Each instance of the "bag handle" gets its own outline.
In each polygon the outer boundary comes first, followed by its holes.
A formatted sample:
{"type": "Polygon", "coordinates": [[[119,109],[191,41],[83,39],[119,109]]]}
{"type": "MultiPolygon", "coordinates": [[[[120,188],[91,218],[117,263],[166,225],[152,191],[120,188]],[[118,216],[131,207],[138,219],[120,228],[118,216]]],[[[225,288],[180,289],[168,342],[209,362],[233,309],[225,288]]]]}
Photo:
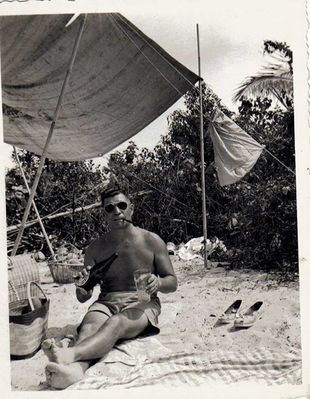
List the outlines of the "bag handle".
{"type": "MultiPolygon", "coordinates": [[[[11,288],[13,293],[18,301],[20,300],[20,298],[17,291],[15,286],[12,280],[10,280],[9,278],[8,283],[11,288]]],[[[14,266],[11,257],[7,256],[8,266],[8,271],[12,270],[14,266]]]]}
{"type": "Polygon", "coordinates": [[[69,250],[79,250],[75,245],[69,242],[65,242],[67,243],[60,245],[59,249],[60,248],[65,248],[69,250]]]}
{"type": "Polygon", "coordinates": [[[12,280],[9,280],[8,283],[10,286],[14,295],[15,295],[17,300],[18,300],[19,302],[20,298],[17,291],[15,286],[12,280]]]}
{"type": "Polygon", "coordinates": [[[31,310],[33,311],[35,309],[33,303],[31,296],[31,291],[30,293],[31,285],[32,284],[36,285],[44,296],[45,299],[47,299],[47,297],[46,295],[39,284],[34,281],[31,281],[27,283],[27,296],[30,306],[31,310]]]}
{"type": "Polygon", "coordinates": [[[8,265],[8,270],[10,270],[14,267],[12,259],[8,256],[7,255],[8,265]]]}

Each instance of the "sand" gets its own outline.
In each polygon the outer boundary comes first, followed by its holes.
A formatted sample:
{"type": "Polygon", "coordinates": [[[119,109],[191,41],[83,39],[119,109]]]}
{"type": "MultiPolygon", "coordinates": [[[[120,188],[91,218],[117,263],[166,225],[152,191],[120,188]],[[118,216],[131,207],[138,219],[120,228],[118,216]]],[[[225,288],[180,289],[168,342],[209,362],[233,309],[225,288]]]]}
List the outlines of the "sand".
{"type": "MultiPolygon", "coordinates": [[[[249,271],[238,271],[228,270],[216,263],[210,264],[210,270],[205,270],[202,260],[182,261],[176,256],[171,256],[179,284],[178,289],[175,293],[167,294],[159,294],[164,307],[169,305],[176,309],[175,317],[165,320],[165,334],[170,334],[177,350],[185,347],[195,351],[203,350],[215,351],[219,348],[226,350],[252,350],[257,347],[263,347],[280,351],[286,352],[301,351],[300,333],[299,288],[298,281],[287,283],[280,283],[275,277],[268,274],[249,271]],[[257,301],[263,301],[262,313],[254,326],[248,329],[236,330],[231,324],[218,326],[216,322],[219,315],[236,299],[242,299],[242,308],[246,309],[257,301]]],[[[58,285],[53,282],[46,265],[43,261],[40,265],[40,272],[43,288],[51,302],[50,307],[48,337],[62,337],[69,333],[74,333],[76,326],[81,320],[90,302],[81,305],[75,298],[75,289],[73,284],[58,285]]],[[[48,361],[41,350],[30,359],[11,361],[11,369],[12,389],[20,391],[29,390],[46,390],[44,368],[48,361]]]]}

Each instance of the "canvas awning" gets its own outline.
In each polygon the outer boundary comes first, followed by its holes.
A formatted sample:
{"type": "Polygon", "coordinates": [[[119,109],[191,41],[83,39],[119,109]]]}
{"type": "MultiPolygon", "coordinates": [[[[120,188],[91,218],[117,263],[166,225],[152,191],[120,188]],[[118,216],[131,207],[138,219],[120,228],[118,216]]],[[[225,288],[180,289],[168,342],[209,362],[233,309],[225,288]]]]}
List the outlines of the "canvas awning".
{"type": "MultiPolygon", "coordinates": [[[[161,114],[183,95],[200,78],[173,58],[120,14],[111,14],[92,14],[88,15],[58,120],[46,154],[48,158],[61,161],[71,161],[92,158],[108,152],[140,131],[161,114]]],[[[79,29],[79,18],[65,28],[72,15],[37,15],[35,16],[5,16],[0,18],[2,90],[2,99],[7,115],[3,116],[5,142],[41,155],[44,147],[71,54],[73,45],[79,29]]]]}

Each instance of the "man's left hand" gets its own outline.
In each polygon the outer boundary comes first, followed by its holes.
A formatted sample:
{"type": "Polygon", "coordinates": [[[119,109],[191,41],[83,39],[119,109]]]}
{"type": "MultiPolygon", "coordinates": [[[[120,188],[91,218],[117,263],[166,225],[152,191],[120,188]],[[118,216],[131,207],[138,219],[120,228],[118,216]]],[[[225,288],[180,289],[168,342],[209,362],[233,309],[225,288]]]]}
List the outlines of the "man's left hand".
{"type": "Polygon", "coordinates": [[[158,277],[153,274],[149,277],[146,288],[147,293],[148,293],[151,295],[158,292],[158,291],[160,287],[160,282],[159,277],[158,277]]]}

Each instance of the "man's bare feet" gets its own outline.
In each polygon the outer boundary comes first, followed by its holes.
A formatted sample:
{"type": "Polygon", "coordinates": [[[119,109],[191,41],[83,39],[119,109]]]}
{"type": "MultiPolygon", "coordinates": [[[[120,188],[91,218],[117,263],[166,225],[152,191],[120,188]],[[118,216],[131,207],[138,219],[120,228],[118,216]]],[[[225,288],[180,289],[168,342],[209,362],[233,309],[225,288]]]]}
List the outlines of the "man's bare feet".
{"type": "Polygon", "coordinates": [[[49,339],[47,339],[42,342],[41,347],[41,348],[49,360],[50,361],[52,362],[53,360],[53,356],[51,352],[51,348],[54,343],[55,345],[55,339],[53,338],[49,339]]]}
{"type": "Polygon", "coordinates": [[[82,379],[84,375],[84,371],[82,366],[79,362],[68,365],[63,365],[51,362],[47,364],[45,371],[46,377],[46,381],[48,386],[58,389],[63,389],[82,379]]]}
{"type": "Polygon", "coordinates": [[[66,338],[57,344],[55,340],[56,339],[52,338],[51,339],[47,339],[42,343],[41,347],[45,354],[48,358],[50,362],[55,362],[61,364],[69,364],[75,362],[74,355],[74,348],[67,348],[70,344],[70,339],[66,338]]]}

